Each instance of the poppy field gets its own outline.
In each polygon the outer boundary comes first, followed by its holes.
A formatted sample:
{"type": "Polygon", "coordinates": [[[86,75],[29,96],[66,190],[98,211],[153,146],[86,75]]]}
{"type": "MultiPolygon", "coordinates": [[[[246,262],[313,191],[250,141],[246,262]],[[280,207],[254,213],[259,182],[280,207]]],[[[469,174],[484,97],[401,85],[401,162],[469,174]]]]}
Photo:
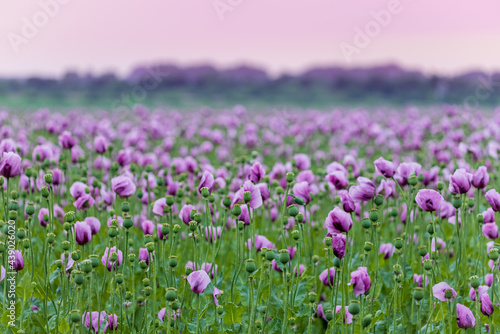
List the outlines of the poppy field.
{"type": "Polygon", "coordinates": [[[55,112],[43,109],[28,113],[0,112],[0,189],[1,333],[339,333],[500,333],[499,231],[500,189],[499,169],[500,113],[466,111],[454,106],[392,110],[301,110],[258,112],[239,106],[225,110],[175,111],[136,106],[132,112],[55,112]]]}

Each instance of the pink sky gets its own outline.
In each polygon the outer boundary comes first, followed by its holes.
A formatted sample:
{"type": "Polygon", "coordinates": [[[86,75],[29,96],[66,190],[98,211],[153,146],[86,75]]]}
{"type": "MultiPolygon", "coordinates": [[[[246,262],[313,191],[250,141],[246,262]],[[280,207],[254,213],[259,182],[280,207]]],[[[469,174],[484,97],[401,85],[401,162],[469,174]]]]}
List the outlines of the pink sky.
{"type": "Polygon", "coordinates": [[[404,66],[429,72],[454,73],[472,69],[500,70],[500,0],[418,0],[219,0],[220,2],[236,4],[231,12],[227,12],[222,21],[213,6],[214,0],[24,0],[20,1],[3,1],[0,10],[0,75],[17,76],[33,74],[59,75],[69,69],[99,73],[110,70],[126,75],[134,65],[166,61],[182,64],[196,64],[207,62],[222,66],[246,63],[262,66],[276,73],[284,71],[296,72],[313,65],[337,65],[356,66],[394,62],[404,66]],[[374,20],[371,11],[386,10],[393,1],[400,2],[398,14],[391,14],[390,22],[371,38],[368,46],[362,46],[348,63],[339,46],[344,42],[353,45],[356,28],[364,29],[366,24],[374,20]],[[23,17],[32,22],[34,14],[44,24],[35,35],[24,39],[16,53],[10,40],[15,36],[22,36],[23,17]],[[68,2],[59,8],[58,12],[44,22],[40,2],[47,3],[53,1],[68,2]]]}

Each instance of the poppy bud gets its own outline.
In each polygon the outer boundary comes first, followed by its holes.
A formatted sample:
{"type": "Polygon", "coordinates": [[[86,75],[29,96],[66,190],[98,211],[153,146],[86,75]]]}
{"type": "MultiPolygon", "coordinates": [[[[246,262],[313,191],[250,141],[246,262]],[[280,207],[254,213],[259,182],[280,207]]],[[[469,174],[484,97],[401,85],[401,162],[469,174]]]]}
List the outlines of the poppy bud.
{"type": "Polygon", "coordinates": [[[81,316],[79,310],[72,310],[70,313],[70,318],[73,323],[77,323],[81,321],[81,316]]]}
{"type": "Polygon", "coordinates": [[[310,303],[314,303],[316,301],[317,295],[316,293],[312,292],[311,291],[308,295],[308,299],[310,303]]]}
{"type": "Polygon", "coordinates": [[[136,255],[132,253],[130,254],[128,254],[128,260],[131,264],[132,263],[135,261],[136,257],[136,255]]]}
{"type": "Polygon", "coordinates": [[[302,213],[300,211],[299,214],[295,217],[295,221],[299,223],[303,223],[304,221],[304,217],[302,213]]]}
{"type": "Polygon", "coordinates": [[[180,230],[181,229],[180,225],[176,224],[174,224],[173,228],[173,232],[177,234],[180,230]]]}
{"type": "Polygon", "coordinates": [[[223,314],[224,312],[224,307],[222,305],[218,305],[216,308],[217,312],[219,316],[223,314]]]}
{"type": "Polygon", "coordinates": [[[317,263],[319,260],[319,256],[317,255],[313,255],[312,258],[313,263],[317,263]]]}
{"type": "Polygon", "coordinates": [[[75,283],[79,285],[80,285],[84,283],[84,276],[82,272],[80,271],[76,271],[76,269],[73,273],[75,283]]]}
{"type": "Polygon", "coordinates": [[[127,300],[131,300],[133,296],[131,292],[132,291],[126,291],[125,295],[125,299],[127,300]]]}
{"type": "Polygon", "coordinates": [[[168,206],[172,206],[174,203],[174,197],[171,195],[167,195],[166,198],[166,203],[168,206]]]}
{"type": "Polygon", "coordinates": [[[92,255],[89,255],[89,259],[91,260],[92,266],[94,268],[98,267],[100,262],[98,256],[94,254],[90,254],[92,255]]]}
{"type": "Polygon", "coordinates": [[[374,202],[377,206],[381,206],[382,205],[384,201],[384,197],[383,196],[379,194],[380,195],[378,195],[374,198],[374,202]]]}
{"type": "Polygon", "coordinates": [[[362,320],[362,327],[365,328],[369,326],[371,324],[372,320],[372,315],[370,314],[366,315],[362,320]]]}
{"type": "Polygon", "coordinates": [[[245,259],[245,269],[248,273],[252,273],[256,271],[257,268],[256,267],[255,260],[251,259],[247,259],[246,261],[245,259]]]}
{"type": "Polygon", "coordinates": [[[402,238],[398,238],[400,237],[394,239],[394,244],[395,248],[399,250],[400,249],[403,247],[403,242],[402,238]]]}
{"type": "Polygon", "coordinates": [[[17,232],[17,237],[22,240],[23,239],[25,238],[26,234],[26,230],[24,228],[20,228],[17,232]]]}
{"type": "Polygon", "coordinates": [[[290,260],[290,255],[288,249],[283,249],[279,251],[279,259],[281,263],[285,264],[289,262],[290,260]]]}
{"type": "Polygon", "coordinates": [[[229,196],[225,196],[227,197],[224,197],[223,201],[223,205],[227,208],[229,208],[231,204],[231,198],[229,196]]]}
{"type": "Polygon", "coordinates": [[[150,296],[152,294],[153,290],[150,286],[148,286],[144,288],[144,293],[146,296],[150,296]]]}
{"type": "Polygon", "coordinates": [[[208,188],[206,187],[202,187],[201,190],[201,194],[203,198],[207,198],[210,194],[210,192],[208,188]]]}
{"type": "Polygon", "coordinates": [[[462,206],[462,199],[458,196],[457,196],[452,199],[452,204],[456,210],[462,206]]]}
{"type": "Polygon", "coordinates": [[[174,301],[177,297],[177,293],[175,288],[170,287],[166,289],[166,297],[167,301],[171,301],[170,302],[174,301]]]}
{"type": "Polygon", "coordinates": [[[372,226],[372,224],[370,220],[371,219],[365,218],[362,221],[362,227],[366,229],[371,228],[372,226]]]}
{"type": "Polygon", "coordinates": [[[293,239],[296,240],[296,241],[300,239],[300,231],[296,230],[293,230],[291,234],[293,239]]]}
{"type": "Polygon", "coordinates": [[[74,261],[78,261],[81,257],[80,250],[76,250],[70,253],[71,257],[74,261]]]}
{"type": "Polygon", "coordinates": [[[332,238],[330,237],[325,237],[324,241],[326,246],[329,247],[332,245],[332,238]]]}
{"type": "Polygon", "coordinates": [[[241,215],[241,207],[238,205],[234,205],[232,210],[231,211],[234,216],[238,216],[241,215]]]}
{"type": "Polygon", "coordinates": [[[334,268],[335,266],[338,270],[339,269],[341,265],[340,260],[338,257],[335,257],[333,261],[334,268]]]}
{"type": "Polygon", "coordinates": [[[276,188],[276,192],[279,196],[280,195],[284,194],[284,189],[282,187],[278,187],[276,188]]]}
{"type": "Polygon", "coordinates": [[[337,205],[341,202],[341,197],[339,196],[335,196],[334,199],[334,204],[337,205]]]}
{"type": "Polygon", "coordinates": [[[175,268],[178,264],[178,262],[177,257],[172,255],[172,256],[169,257],[169,266],[173,268],[175,268]]]}
{"type": "Polygon", "coordinates": [[[55,241],[55,237],[56,237],[54,233],[48,233],[47,236],[47,241],[49,244],[53,244],[55,241]]]}
{"type": "Polygon", "coordinates": [[[477,217],[477,219],[478,223],[482,224],[484,221],[484,216],[482,214],[478,214],[477,217]]]}
{"type": "Polygon", "coordinates": [[[429,222],[426,229],[429,234],[432,235],[435,233],[435,229],[432,222],[429,222]]]}
{"type": "Polygon", "coordinates": [[[145,245],[149,253],[152,253],[154,250],[154,244],[153,242],[149,242],[145,245]]]}
{"type": "Polygon", "coordinates": [[[189,224],[189,228],[192,232],[196,231],[197,227],[197,222],[195,221],[190,221],[189,224]]]}
{"type": "Polygon", "coordinates": [[[304,199],[303,199],[299,197],[294,197],[295,204],[296,202],[299,205],[305,205],[305,203],[304,199]]]}
{"type": "Polygon", "coordinates": [[[325,316],[328,321],[331,321],[333,318],[333,314],[332,310],[328,309],[330,310],[326,310],[325,312],[325,316]]]}
{"type": "Polygon", "coordinates": [[[289,172],[287,173],[286,174],[286,179],[287,183],[289,183],[293,182],[295,176],[294,173],[290,172],[289,172]]]}
{"type": "Polygon", "coordinates": [[[348,308],[348,312],[355,316],[355,315],[359,314],[360,310],[360,308],[359,301],[355,300],[351,300],[349,305],[348,308]]]}
{"type": "Polygon", "coordinates": [[[210,203],[214,203],[216,199],[214,195],[212,193],[209,197],[208,195],[208,200],[210,203]]]}
{"type": "Polygon", "coordinates": [[[47,198],[48,197],[50,193],[47,187],[43,187],[41,190],[41,193],[44,198],[47,198]]]}
{"type": "Polygon", "coordinates": [[[28,214],[30,216],[34,214],[35,212],[35,208],[33,203],[29,202],[26,207],[26,214],[28,214]]]}
{"type": "Polygon", "coordinates": [[[498,249],[494,248],[492,248],[488,253],[489,258],[494,261],[496,261],[497,260],[499,256],[498,249]]]}
{"type": "Polygon", "coordinates": [[[292,205],[288,207],[288,212],[289,216],[294,217],[298,215],[299,213],[299,209],[294,205],[292,205]]]}
{"type": "Polygon", "coordinates": [[[424,297],[424,289],[420,287],[415,287],[414,290],[414,299],[418,301],[422,300],[424,297]]]}
{"type": "Polygon", "coordinates": [[[417,185],[418,181],[418,179],[414,172],[408,177],[408,184],[412,186],[413,186],[417,185]]]}
{"type": "Polygon", "coordinates": [[[266,259],[269,261],[271,261],[275,259],[275,255],[273,250],[268,250],[265,254],[266,259]]]}
{"type": "Polygon", "coordinates": [[[393,265],[393,270],[395,275],[397,275],[401,274],[401,265],[397,264],[393,265]]]}
{"type": "Polygon", "coordinates": [[[23,248],[28,249],[30,246],[30,240],[28,239],[24,239],[22,242],[23,248]]]}
{"type": "Polygon", "coordinates": [[[433,266],[433,264],[431,260],[426,259],[426,260],[423,261],[424,265],[424,269],[427,271],[428,271],[432,270],[433,266]]]}
{"type": "Polygon", "coordinates": [[[370,209],[369,212],[369,218],[372,222],[376,222],[379,218],[378,210],[376,209],[370,209]]]}
{"type": "Polygon", "coordinates": [[[82,270],[84,273],[88,273],[92,271],[92,261],[88,259],[81,261],[81,266],[82,270]]]}
{"type": "Polygon", "coordinates": [[[142,260],[140,262],[139,260],[139,265],[142,270],[143,268],[143,270],[147,268],[147,264],[146,261],[142,260]]]}
{"type": "Polygon", "coordinates": [[[16,220],[17,218],[17,211],[9,211],[8,215],[8,219],[11,220],[16,220]]]}
{"type": "Polygon", "coordinates": [[[245,225],[243,221],[238,221],[238,226],[237,226],[239,231],[242,231],[243,230],[245,225]]]}
{"type": "Polygon", "coordinates": [[[123,274],[119,273],[117,275],[116,273],[115,279],[117,284],[122,284],[124,282],[124,278],[123,274]]]}
{"type": "Polygon", "coordinates": [[[372,250],[373,244],[373,243],[366,241],[364,245],[364,249],[366,252],[370,252],[372,250]]]}
{"type": "Polygon", "coordinates": [[[427,255],[428,251],[427,250],[427,246],[425,245],[420,245],[418,248],[418,252],[420,256],[425,257],[423,256],[427,255]]]}

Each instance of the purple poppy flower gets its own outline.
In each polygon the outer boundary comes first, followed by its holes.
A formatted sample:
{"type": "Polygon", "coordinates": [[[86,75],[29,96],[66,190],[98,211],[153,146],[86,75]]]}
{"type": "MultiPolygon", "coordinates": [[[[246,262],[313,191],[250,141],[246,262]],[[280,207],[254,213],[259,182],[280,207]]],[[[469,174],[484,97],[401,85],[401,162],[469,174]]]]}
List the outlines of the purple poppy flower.
{"type": "Polygon", "coordinates": [[[13,253],[9,254],[8,259],[9,264],[11,265],[13,270],[18,271],[22,270],[24,267],[24,262],[23,257],[21,252],[17,250],[14,250],[13,253]]]}
{"type": "Polygon", "coordinates": [[[192,219],[190,218],[190,214],[192,210],[195,210],[195,208],[193,205],[187,204],[188,205],[184,205],[182,209],[180,210],[179,217],[186,225],[189,225],[189,223],[192,219]]]}
{"type": "Polygon", "coordinates": [[[340,171],[333,171],[325,176],[325,180],[333,184],[336,190],[340,190],[345,188],[348,186],[349,182],[348,178],[344,172],[340,171]]]}
{"type": "Polygon", "coordinates": [[[437,213],[436,211],[436,215],[440,214],[439,215],[441,219],[447,219],[454,216],[456,212],[456,210],[453,205],[449,202],[443,200],[439,209],[437,213]]]}
{"type": "Polygon", "coordinates": [[[487,286],[482,285],[478,287],[478,290],[479,300],[481,304],[481,311],[484,315],[489,316],[494,312],[494,308],[489,295],[488,294],[488,286],[487,286]]]}
{"type": "Polygon", "coordinates": [[[270,198],[270,195],[268,187],[266,183],[259,183],[256,185],[259,190],[261,194],[262,200],[265,201],[270,198]]]}
{"type": "Polygon", "coordinates": [[[221,225],[216,227],[214,226],[210,227],[205,227],[205,239],[211,243],[213,243],[215,239],[216,240],[220,239],[222,231],[221,225]]]}
{"type": "Polygon", "coordinates": [[[491,239],[495,239],[499,237],[498,226],[494,223],[490,223],[486,224],[483,224],[482,229],[482,231],[486,238],[491,239]]]}
{"type": "Polygon", "coordinates": [[[311,162],[309,157],[305,154],[297,154],[292,158],[294,159],[296,168],[300,170],[306,170],[310,168],[311,166],[311,162]]]}
{"type": "Polygon", "coordinates": [[[384,254],[384,259],[388,259],[389,258],[393,255],[395,251],[395,247],[390,243],[382,243],[380,246],[379,250],[379,254],[384,254]]]}
{"type": "Polygon", "coordinates": [[[387,178],[391,178],[395,175],[396,170],[393,163],[390,161],[385,160],[382,156],[373,162],[377,171],[385,177],[387,178]]]}
{"type": "Polygon", "coordinates": [[[106,330],[107,329],[114,331],[118,328],[118,322],[117,324],[118,318],[116,314],[109,314],[108,316],[107,314],[108,321],[106,330]]]}
{"type": "Polygon", "coordinates": [[[463,194],[467,193],[470,189],[472,184],[471,185],[473,175],[465,171],[465,169],[461,168],[456,170],[454,174],[450,176],[449,191],[455,194],[463,194]]]}
{"type": "Polygon", "coordinates": [[[110,249],[106,247],[104,254],[101,260],[102,264],[106,267],[108,271],[116,270],[117,266],[121,265],[123,261],[123,255],[122,251],[116,249],[116,245],[110,249]],[[113,253],[117,253],[117,260],[115,261],[114,262],[111,258],[111,254],[113,253]]]}
{"type": "Polygon", "coordinates": [[[150,220],[143,220],[141,223],[141,228],[143,231],[145,235],[153,235],[154,230],[155,226],[153,222],[150,220]]]}
{"type": "Polygon", "coordinates": [[[195,271],[188,275],[187,280],[190,285],[191,290],[196,294],[200,294],[204,292],[207,287],[211,282],[210,278],[205,270],[197,270],[199,271],[195,271]]]}
{"type": "Polygon", "coordinates": [[[305,182],[300,182],[295,184],[293,187],[293,194],[297,197],[303,199],[306,205],[310,203],[311,202],[311,198],[309,186],[308,182],[304,181],[305,182]]]}
{"type": "Polygon", "coordinates": [[[213,290],[212,294],[215,306],[219,306],[219,303],[217,298],[224,292],[216,287],[214,287],[213,290]]]}
{"type": "Polygon", "coordinates": [[[112,189],[118,196],[122,198],[126,198],[131,196],[135,193],[136,189],[136,186],[132,180],[128,177],[124,175],[123,175],[116,177],[111,180],[112,189]]]}
{"type": "Polygon", "coordinates": [[[82,322],[86,328],[90,328],[94,329],[95,333],[99,332],[99,328],[103,329],[103,325],[106,319],[106,315],[107,315],[105,311],[101,311],[100,314],[98,311],[94,311],[90,313],[88,312],[84,312],[82,316],[82,322]],[[92,321],[92,328],[91,326],[91,320],[92,321]]]}
{"type": "Polygon", "coordinates": [[[369,276],[367,272],[367,268],[365,267],[358,267],[358,269],[352,272],[351,275],[351,280],[350,284],[354,285],[353,286],[353,291],[356,297],[360,295],[366,294],[369,292],[371,285],[371,281],[369,276]]]}
{"type": "Polygon", "coordinates": [[[93,197],[89,194],[85,194],[76,199],[76,201],[72,203],[76,208],[76,209],[80,211],[84,211],[90,208],[94,205],[95,201],[93,197]]]}
{"type": "Polygon", "coordinates": [[[342,234],[333,234],[332,236],[331,234],[333,252],[336,257],[340,259],[343,259],[346,251],[346,236],[342,234]]]}
{"type": "Polygon", "coordinates": [[[201,189],[204,187],[208,188],[209,192],[211,192],[214,185],[214,178],[213,174],[208,171],[204,171],[198,187],[198,191],[201,195],[201,189]]]}
{"type": "Polygon", "coordinates": [[[408,179],[411,174],[414,173],[418,176],[420,172],[421,168],[421,165],[417,163],[413,162],[408,163],[404,162],[406,163],[402,163],[398,166],[397,171],[394,177],[397,181],[401,187],[408,185],[408,179]]]}
{"type": "Polygon", "coordinates": [[[48,223],[48,218],[47,220],[45,219],[44,218],[45,215],[47,219],[49,216],[49,210],[46,208],[41,208],[39,211],[38,215],[38,219],[41,226],[46,227],[48,223]]]}
{"type": "Polygon", "coordinates": [[[76,142],[72,135],[69,131],[64,131],[63,133],[58,136],[58,140],[59,144],[63,149],[67,149],[69,150],[73,148],[76,144],[76,142]]]}
{"type": "Polygon", "coordinates": [[[149,254],[149,251],[145,248],[140,248],[139,250],[138,261],[145,261],[148,266],[153,259],[153,254],[149,254]]]}
{"type": "MultiPolygon", "coordinates": [[[[276,248],[275,245],[264,236],[260,235],[255,235],[255,247],[257,251],[261,251],[262,248],[274,249],[276,248]]],[[[250,240],[252,239],[249,239],[248,244],[249,250],[250,248],[250,240]]]]}
{"type": "Polygon", "coordinates": [[[89,225],[85,222],[76,222],[75,225],[75,241],[78,245],[82,245],[82,246],[88,243],[91,239],[92,235],[92,231],[89,225]]]}
{"type": "Polygon", "coordinates": [[[271,265],[272,269],[279,272],[282,272],[282,268],[281,270],[280,268],[276,261],[273,258],[271,265]]]}
{"type": "Polygon", "coordinates": [[[394,195],[396,191],[396,185],[394,181],[390,180],[382,179],[379,185],[376,190],[376,195],[381,194],[386,198],[387,198],[394,195]]]}
{"type": "Polygon", "coordinates": [[[341,203],[344,210],[345,211],[349,213],[355,212],[356,208],[354,201],[352,199],[349,194],[346,190],[342,190],[344,191],[340,191],[339,194],[341,199],[341,203]]]}
{"type": "Polygon", "coordinates": [[[109,145],[107,139],[103,136],[98,135],[94,140],[94,147],[95,151],[99,154],[104,154],[107,150],[109,145]]]}
{"type": "Polygon", "coordinates": [[[6,273],[6,269],[2,266],[0,266],[0,282],[4,280],[5,278],[6,273]]]}
{"type": "Polygon", "coordinates": [[[492,286],[493,280],[493,274],[486,274],[484,278],[485,282],[486,285],[490,287],[492,286]]]}
{"type": "Polygon", "coordinates": [[[480,166],[473,175],[472,181],[472,185],[476,188],[478,189],[482,189],[486,187],[489,181],[489,175],[485,166],[480,166]]]}
{"type": "Polygon", "coordinates": [[[335,273],[335,269],[336,268],[332,267],[328,269],[326,269],[320,273],[319,278],[322,283],[327,286],[334,286],[335,273]]]}
{"type": "Polygon", "coordinates": [[[72,184],[70,188],[70,193],[75,200],[84,195],[87,194],[86,190],[88,187],[87,185],[82,182],[78,181],[72,184]]]}
{"type": "Polygon", "coordinates": [[[152,213],[157,215],[162,216],[165,214],[164,209],[167,206],[165,197],[162,197],[154,202],[153,206],[152,213]]]}
{"type": "Polygon", "coordinates": [[[38,306],[34,305],[32,305],[31,310],[32,312],[36,312],[40,310],[39,309],[38,306]]]}
{"type": "MultiPolygon", "coordinates": [[[[344,324],[351,324],[353,320],[353,316],[352,314],[348,312],[348,306],[345,306],[345,310],[343,314],[344,319],[343,320],[344,324]]],[[[341,311],[342,307],[339,305],[335,307],[337,308],[336,309],[335,313],[341,313],[341,311]]]]}
{"type": "Polygon", "coordinates": [[[435,284],[432,289],[434,297],[435,297],[440,300],[445,302],[449,301],[453,301],[457,296],[457,294],[448,284],[444,282],[440,282],[440,283],[435,284]],[[446,294],[447,290],[450,295],[450,296],[447,300],[446,295],[446,294]]]}
{"type": "Polygon", "coordinates": [[[459,303],[457,303],[457,324],[458,328],[473,328],[475,325],[475,318],[471,310],[465,306],[459,303]]]}
{"type": "Polygon", "coordinates": [[[494,189],[490,189],[492,190],[487,191],[485,195],[485,196],[493,211],[498,212],[500,211],[500,194],[494,189]]]}
{"type": "Polygon", "coordinates": [[[245,225],[250,225],[250,217],[249,210],[247,205],[240,205],[241,210],[241,214],[238,216],[238,220],[241,221],[243,221],[245,225]]]}
{"type": "Polygon", "coordinates": [[[326,216],[324,227],[328,228],[328,233],[333,234],[340,234],[344,232],[348,232],[352,227],[353,223],[350,214],[341,210],[340,208],[336,207],[331,211],[330,211],[327,217],[326,216]]]}
{"type": "Polygon", "coordinates": [[[259,188],[250,181],[248,179],[243,185],[234,195],[232,201],[232,205],[233,205],[239,202],[244,202],[244,193],[246,192],[250,192],[251,198],[250,202],[248,203],[250,208],[255,209],[259,208],[263,203],[261,194],[259,188]]]}
{"type": "Polygon", "coordinates": [[[305,269],[305,266],[301,264],[300,264],[297,272],[297,266],[294,267],[293,272],[296,277],[299,276],[299,277],[302,276],[303,273],[305,269]]]}
{"type": "MultiPolygon", "coordinates": [[[[413,280],[419,287],[423,287],[423,275],[414,274],[413,279],[413,280]]],[[[427,286],[429,282],[428,277],[425,277],[425,286],[427,286]]]]}
{"type": "Polygon", "coordinates": [[[11,178],[15,177],[19,175],[21,171],[21,157],[16,153],[10,152],[6,152],[8,153],[4,153],[0,162],[0,175],[1,175],[7,178],[11,178]]]}
{"type": "Polygon", "coordinates": [[[349,189],[349,194],[352,199],[356,202],[364,202],[372,200],[375,194],[376,188],[372,181],[365,177],[358,177],[357,181],[359,185],[353,186],[349,189]]]}
{"type": "MultiPolygon", "coordinates": [[[[74,264],[74,260],[73,260],[70,255],[68,258],[68,262],[65,268],[66,272],[70,270],[73,266],[74,264]]],[[[61,255],[62,266],[64,267],[65,265],[65,255],[63,252],[61,255]]]]}
{"type": "Polygon", "coordinates": [[[421,209],[428,212],[438,211],[440,207],[443,200],[443,196],[435,190],[429,189],[420,189],[416,196],[415,200],[421,209]]]}
{"type": "Polygon", "coordinates": [[[255,162],[252,166],[249,171],[250,172],[249,179],[251,181],[254,183],[258,183],[265,175],[266,174],[265,169],[260,162],[255,162]]]}

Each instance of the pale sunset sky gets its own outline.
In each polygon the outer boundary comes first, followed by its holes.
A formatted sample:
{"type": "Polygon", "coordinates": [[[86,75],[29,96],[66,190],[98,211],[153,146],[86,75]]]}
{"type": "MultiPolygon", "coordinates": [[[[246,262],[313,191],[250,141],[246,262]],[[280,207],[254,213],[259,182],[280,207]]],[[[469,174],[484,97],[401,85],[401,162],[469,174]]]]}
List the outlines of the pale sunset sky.
{"type": "Polygon", "coordinates": [[[208,63],[223,67],[244,64],[260,66],[276,74],[286,72],[296,73],[315,65],[363,66],[392,63],[430,73],[453,74],[471,70],[500,71],[500,0],[494,0],[287,0],[22,0],[0,0],[0,76],[17,77],[32,75],[58,76],[68,70],[97,73],[112,71],[125,76],[134,66],[160,62],[171,62],[181,65],[208,63]],[[354,50],[348,58],[342,50],[342,45],[354,50]],[[366,38],[360,44],[359,30],[366,38]]]}

